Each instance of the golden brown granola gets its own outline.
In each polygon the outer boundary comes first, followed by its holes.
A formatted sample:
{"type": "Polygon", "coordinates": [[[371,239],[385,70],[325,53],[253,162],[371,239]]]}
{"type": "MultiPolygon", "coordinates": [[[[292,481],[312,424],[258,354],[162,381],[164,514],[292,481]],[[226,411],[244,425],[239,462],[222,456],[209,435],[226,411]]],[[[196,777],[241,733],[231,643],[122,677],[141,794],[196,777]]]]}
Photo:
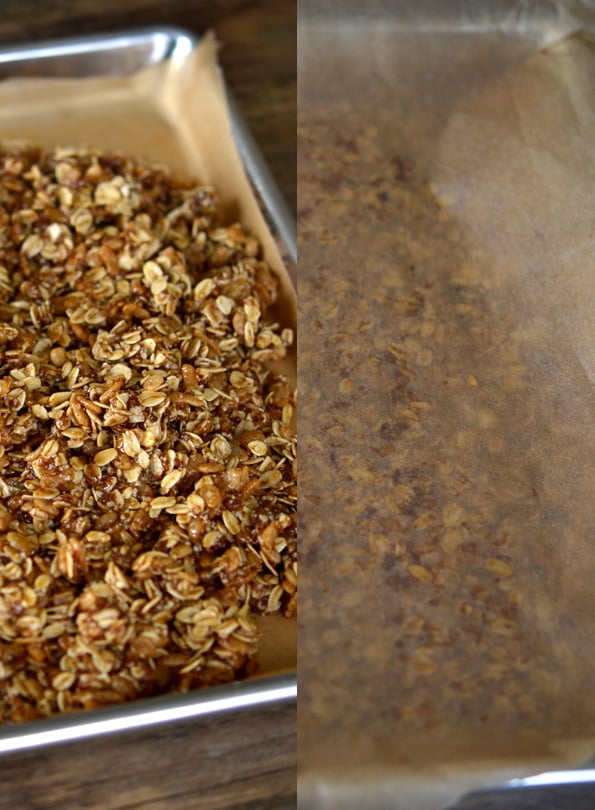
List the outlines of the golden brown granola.
{"type": "Polygon", "coordinates": [[[277,281],[260,257],[260,244],[237,225],[223,226],[212,189],[173,180],[165,170],[147,167],[119,155],[62,148],[47,154],[33,147],[4,146],[0,150],[0,721],[8,722],[228,681],[250,672],[259,637],[253,613],[295,613],[296,569],[294,396],[285,378],[270,369],[292,341],[292,331],[266,322],[265,312],[276,296],[277,281]]]}

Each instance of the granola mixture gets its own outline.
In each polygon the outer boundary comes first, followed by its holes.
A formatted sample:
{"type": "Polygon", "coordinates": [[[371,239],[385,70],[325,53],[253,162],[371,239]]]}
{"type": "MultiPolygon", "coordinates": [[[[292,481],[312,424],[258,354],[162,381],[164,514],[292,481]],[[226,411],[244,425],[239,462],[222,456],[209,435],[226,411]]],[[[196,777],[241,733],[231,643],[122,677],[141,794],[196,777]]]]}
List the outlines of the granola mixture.
{"type": "Polygon", "coordinates": [[[573,573],[573,549],[593,538],[576,524],[577,505],[569,479],[559,487],[555,472],[578,455],[583,438],[567,417],[556,374],[544,379],[543,369],[571,355],[544,341],[538,322],[515,320],[514,310],[492,275],[488,258],[470,244],[455,218],[430,189],[415,141],[394,130],[394,104],[383,109],[360,98],[304,106],[299,130],[300,380],[301,395],[300,552],[305,570],[301,597],[299,734],[302,773],[328,767],[352,775],[354,768],[444,759],[543,751],[551,740],[582,735],[593,725],[592,641],[587,616],[591,581],[573,573]]]}
{"type": "Polygon", "coordinates": [[[266,310],[275,299],[277,282],[260,256],[260,245],[238,225],[221,225],[213,190],[173,180],[165,170],[149,168],[122,156],[62,148],[46,155],[36,148],[4,146],[0,151],[0,721],[10,722],[229,681],[251,672],[259,635],[253,615],[280,611],[290,618],[296,611],[296,561],[294,395],[285,378],[271,369],[292,342],[292,331],[267,322],[266,310]]]}

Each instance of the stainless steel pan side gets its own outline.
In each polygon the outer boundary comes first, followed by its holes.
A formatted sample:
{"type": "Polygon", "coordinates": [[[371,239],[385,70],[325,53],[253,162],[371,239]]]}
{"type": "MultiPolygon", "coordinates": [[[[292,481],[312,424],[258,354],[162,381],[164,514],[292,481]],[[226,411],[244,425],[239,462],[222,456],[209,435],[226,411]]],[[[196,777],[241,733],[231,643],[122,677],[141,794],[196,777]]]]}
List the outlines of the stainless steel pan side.
{"type": "Polygon", "coordinates": [[[216,687],[197,692],[153,698],[91,711],[73,713],[5,728],[0,731],[0,754],[7,754],[60,743],[76,741],[94,737],[187,720],[209,715],[295,699],[297,692],[295,674],[287,674],[216,687]]]}

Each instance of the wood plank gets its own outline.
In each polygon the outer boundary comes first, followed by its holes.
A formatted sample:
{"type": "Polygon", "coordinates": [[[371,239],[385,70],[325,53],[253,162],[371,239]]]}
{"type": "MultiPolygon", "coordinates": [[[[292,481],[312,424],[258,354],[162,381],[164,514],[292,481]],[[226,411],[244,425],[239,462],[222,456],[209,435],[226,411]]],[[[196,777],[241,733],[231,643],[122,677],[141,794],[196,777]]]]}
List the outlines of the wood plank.
{"type": "Polygon", "coordinates": [[[295,704],[288,702],[270,707],[262,707],[211,718],[202,718],[152,729],[128,732],[0,757],[0,810],[38,810],[78,810],[82,807],[92,810],[132,810],[165,808],[173,810],[196,807],[206,810],[240,810],[244,808],[273,808],[281,810],[295,806],[296,768],[295,704]]]}

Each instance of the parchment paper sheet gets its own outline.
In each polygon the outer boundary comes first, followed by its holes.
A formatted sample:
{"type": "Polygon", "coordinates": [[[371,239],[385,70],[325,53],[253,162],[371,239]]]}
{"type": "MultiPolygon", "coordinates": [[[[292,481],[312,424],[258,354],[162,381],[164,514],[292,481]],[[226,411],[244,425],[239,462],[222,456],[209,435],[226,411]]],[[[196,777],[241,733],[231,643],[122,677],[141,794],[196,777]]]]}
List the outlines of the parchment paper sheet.
{"type": "Polygon", "coordinates": [[[583,21],[595,19],[595,6],[580,3],[580,23],[570,5],[546,3],[460,3],[408,4],[373,3],[370,18],[353,4],[326,3],[320,15],[312,3],[299,34],[299,164],[301,352],[310,360],[300,366],[302,413],[301,553],[305,561],[301,611],[299,741],[302,807],[440,809],[466,789],[553,768],[580,766],[595,749],[595,229],[595,48],[583,21]],[[380,344],[390,331],[394,333],[388,352],[380,344]]]}
{"type": "MultiPolygon", "coordinates": [[[[217,44],[213,36],[206,36],[191,53],[147,68],[129,78],[41,79],[10,79],[0,83],[0,139],[24,140],[50,148],[59,145],[87,146],[119,151],[149,162],[168,166],[179,176],[198,180],[215,188],[221,201],[227,221],[239,221],[257,236],[263,246],[264,256],[280,278],[280,296],[270,317],[289,327],[295,328],[296,313],[295,293],[276,244],[265,222],[252,191],[232,136],[223,82],[217,63],[217,44]]],[[[264,674],[295,668],[296,656],[296,623],[272,615],[262,620],[263,637],[259,660],[264,674]]],[[[296,381],[296,360],[293,352],[282,368],[294,385],[296,381]]]]}

